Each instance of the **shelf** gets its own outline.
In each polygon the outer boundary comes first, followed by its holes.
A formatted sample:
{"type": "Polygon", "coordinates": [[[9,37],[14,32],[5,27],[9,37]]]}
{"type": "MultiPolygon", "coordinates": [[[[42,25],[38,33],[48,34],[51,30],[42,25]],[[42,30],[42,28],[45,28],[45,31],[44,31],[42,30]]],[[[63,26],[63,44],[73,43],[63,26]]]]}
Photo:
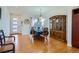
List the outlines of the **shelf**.
{"type": "Polygon", "coordinates": [[[53,16],[50,18],[50,21],[51,21],[50,24],[51,24],[51,22],[52,22],[52,26],[51,26],[52,28],[50,29],[50,35],[51,35],[51,37],[56,38],[56,39],[61,39],[62,41],[66,41],[66,15],[56,15],[56,16],[53,16]],[[52,20],[52,21],[51,20],[52,20]]]}

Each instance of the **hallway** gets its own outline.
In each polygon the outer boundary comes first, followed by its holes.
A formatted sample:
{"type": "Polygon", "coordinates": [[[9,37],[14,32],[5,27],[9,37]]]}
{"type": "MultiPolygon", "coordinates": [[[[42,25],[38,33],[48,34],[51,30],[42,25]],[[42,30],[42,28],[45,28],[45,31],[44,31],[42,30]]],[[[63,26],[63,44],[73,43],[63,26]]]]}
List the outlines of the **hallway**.
{"type": "Polygon", "coordinates": [[[16,53],[78,53],[79,51],[79,49],[75,48],[71,47],[73,48],[69,47],[68,46],[67,48],[66,43],[62,42],[52,38],[50,38],[50,42],[45,44],[44,43],[44,42],[40,40],[36,40],[35,39],[34,44],[30,42],[30,39],[28,35],[24,36],[23,37],[20,33],[18,36],[18,39],[16,39],[16,44],[17,42],[16,47],[16,53]]]}

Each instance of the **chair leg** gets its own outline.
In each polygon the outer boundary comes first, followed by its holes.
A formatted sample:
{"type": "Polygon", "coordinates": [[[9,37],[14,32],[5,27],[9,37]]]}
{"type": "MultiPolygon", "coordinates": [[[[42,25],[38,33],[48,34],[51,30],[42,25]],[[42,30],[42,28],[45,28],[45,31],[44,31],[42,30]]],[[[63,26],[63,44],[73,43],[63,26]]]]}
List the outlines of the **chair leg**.
{"type": "Polygon", "coordinates": [[[5,38],[4,40],[4,45],[5,43],[5,38]]]}
{"type": "Polygon", "coordinates": [[[46,44],[47,40],[47,37],[45,37],[45,39],[44,43],[46,44]]]}
{"type": "Polygon", "coordinates": [[[1,48],[3,45],[3,43],[1,39],[1,48]]]}
{"type": "Polygon", "coordinates": [[[13,50],[13,53],[15,53],[15,50],[13,50]]]}
{"type": "Polygon", "coordinates": [[[31,43],[34,43],[34,39],[32,35],[30,35],[30,39],[31,43]]]}
{"type": "Polygon", "coordinates": [[[15,53],[15,44],[13,44],[13,53],[15,53]]]}
{"type": "Polygon", "coordinates": [[[32,36],[32,43],[34,43],[34,38],[32,36]]]}
{"type": "Polygon", "coordinates": [[[15,35],[14,37],[14,43],[15,41],[15,35]]]}
{"type": "Polygon", "coordinates": [[[47,38],[48,44],[50,41],[49,35],[48,34],[47,38]]]}

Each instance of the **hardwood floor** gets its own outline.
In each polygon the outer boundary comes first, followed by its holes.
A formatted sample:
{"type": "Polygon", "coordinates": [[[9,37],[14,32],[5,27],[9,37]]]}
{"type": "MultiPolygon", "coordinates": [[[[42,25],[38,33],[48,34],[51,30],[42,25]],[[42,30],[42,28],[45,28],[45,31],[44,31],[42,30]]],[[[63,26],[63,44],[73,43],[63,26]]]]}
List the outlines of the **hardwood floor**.
{"type": "Polygon", "coordinates": [[[71,49],[71,47],[67,47],[66,43],[52,38],[51,37],[49,43],[44,44],[44,41],[42,41],[37,39],[34,41],[34,45],[33,42],[32,44],[28,35],[24,36],[23,37],[20,33],[17,38],[17,35],[16,38],[16,53],[78,53],[79,51],[79,49],[77,48],[72,47],[71,49]]]}

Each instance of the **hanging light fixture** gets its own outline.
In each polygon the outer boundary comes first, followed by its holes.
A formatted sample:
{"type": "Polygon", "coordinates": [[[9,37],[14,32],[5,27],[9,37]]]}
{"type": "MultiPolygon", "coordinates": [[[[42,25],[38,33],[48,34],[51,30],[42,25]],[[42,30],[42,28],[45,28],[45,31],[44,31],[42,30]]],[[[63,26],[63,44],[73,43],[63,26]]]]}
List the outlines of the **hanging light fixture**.
{"type": "Polygon", "coordinates": [[[42,15],[42,9],[40,9],[40,12],[39,19],[42,23],[43,27],[44,25],[44,20],[45,20],[43,16],[42,15]]]}
{"type": "Polygon", "coordinates": [[[44,17],[42,15],[42,9],[40,9],[40,13],[39,20],[44,21],[44,17]]]}

